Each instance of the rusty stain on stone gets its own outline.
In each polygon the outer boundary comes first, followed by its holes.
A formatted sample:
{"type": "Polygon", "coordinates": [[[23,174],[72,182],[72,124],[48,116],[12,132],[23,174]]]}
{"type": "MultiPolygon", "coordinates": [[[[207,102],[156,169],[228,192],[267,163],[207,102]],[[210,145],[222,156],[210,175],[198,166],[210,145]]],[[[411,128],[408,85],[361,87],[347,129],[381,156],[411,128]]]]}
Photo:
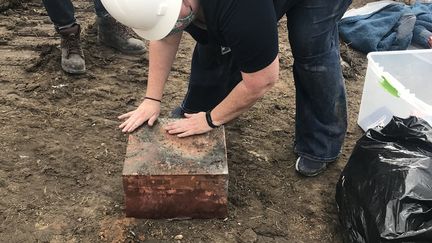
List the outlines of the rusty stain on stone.
{"type": "Polygon", "coordinates": [[[125,193],[126,215],[141,218],[226,218],[227,212],[228,170],[226,152],[225,136],[223,127],[217,128],[206,134],[184,138],[179,138],[165,132],[162,126],[173,119],[159,119],[159,122],[152,127],[144,127],[130,135],[123,170],[123,184],[125,193]]]}

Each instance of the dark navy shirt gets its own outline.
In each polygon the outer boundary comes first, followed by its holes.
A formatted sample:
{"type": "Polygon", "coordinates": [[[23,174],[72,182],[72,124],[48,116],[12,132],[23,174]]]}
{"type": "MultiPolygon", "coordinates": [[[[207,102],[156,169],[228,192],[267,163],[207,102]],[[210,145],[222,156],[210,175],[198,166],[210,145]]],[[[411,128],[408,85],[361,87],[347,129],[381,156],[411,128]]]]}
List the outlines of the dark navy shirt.
{"type": "Polygon", "coordinates": [[[235,61],[242,72],[250,73],[258,71],[266,67],[275,59],[278,52],[278,41],[277,22],[287,11],[290,3],[295,1],[283,0],[199,0],[204,14],[207,30],[203,30],[192,24],[186,30],[195,39],[200,43],[206,44],[207,43],[228,47],[231,49],[235,61]]]}

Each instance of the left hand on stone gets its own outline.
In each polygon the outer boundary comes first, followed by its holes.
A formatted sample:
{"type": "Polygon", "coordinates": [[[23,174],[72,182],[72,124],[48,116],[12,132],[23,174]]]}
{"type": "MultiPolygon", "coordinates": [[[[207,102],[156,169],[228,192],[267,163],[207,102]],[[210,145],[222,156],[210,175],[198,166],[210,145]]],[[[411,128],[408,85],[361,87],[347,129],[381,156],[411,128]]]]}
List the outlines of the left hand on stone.
{"type": "Polygon", "coordinates": [[[173,122],[167,124],[164,128],[169,134],[177,134],[178,137],[185,137],[193,135],[202,134],[212,130],[212,129],[207,123],[205,112],[198,112],[200,113],[190,114],[185,113],[186,118],[173,122]]]}

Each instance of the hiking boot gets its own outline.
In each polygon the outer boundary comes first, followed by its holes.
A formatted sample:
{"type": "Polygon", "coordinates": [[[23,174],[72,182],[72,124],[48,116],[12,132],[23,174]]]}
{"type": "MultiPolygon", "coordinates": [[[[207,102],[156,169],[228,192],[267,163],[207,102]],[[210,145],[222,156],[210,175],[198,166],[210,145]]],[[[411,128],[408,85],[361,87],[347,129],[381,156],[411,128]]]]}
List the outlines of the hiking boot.
{"type": "Polygon", "coordinates": [[[80,25],[76,24],[71,27],[63,29],[57,30],[61,37],[61,65],[63,70],[68,73],[75,74],[80,74],[85,73],[86,69],[85,66],[84,55],[80,45],[80,25]]]}
{"type": "Polygon", "coordinates": [[[325,170],[330,162],[326,162],[314,160],[307,158],[303,156],[299,156],[297,160],[295,166],[296,171],[301,174],[305,176],[310,177],[316,176],[325,170]]]}
{"type": "Polygon", "coordinates": [[[145,53],[146,49],[144,42],[133,37],[129,29],[125,26],[118,22],[113,18],[109,16],[105,17],[97,17],[98,33],[98,41],[102,44],[109,47],[113,48],[121,52],[126,54],[139,55],[145,53]]]}

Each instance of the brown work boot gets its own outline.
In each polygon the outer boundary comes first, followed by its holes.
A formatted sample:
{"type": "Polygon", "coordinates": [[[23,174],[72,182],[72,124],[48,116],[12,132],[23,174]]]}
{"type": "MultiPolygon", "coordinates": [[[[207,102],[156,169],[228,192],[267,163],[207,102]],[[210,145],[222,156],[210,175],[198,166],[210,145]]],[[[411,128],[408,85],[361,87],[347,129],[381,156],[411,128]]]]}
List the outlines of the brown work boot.
{"type": "Polygon", "coordinates": [[[86,69],[85,66],[84,55],[82,50],[80,46],[80,25],[76,24],[71,27],[59,30],[58,32],[61,36],[61,65],[63,70],[68,73],[75,74],[80,74],[85,73],[86,69]]]}
{"type": "Polygon", "coordinates": [[[145,53],[146,49],[144,42],[140,40],[133,37],[129,29],[125,26],[118,22],[113,18],[109,16],[105,17],[97,17],[98,33],[98,41],[102,44],[108,46],[126,54],[139,55],[145,53]]]}

